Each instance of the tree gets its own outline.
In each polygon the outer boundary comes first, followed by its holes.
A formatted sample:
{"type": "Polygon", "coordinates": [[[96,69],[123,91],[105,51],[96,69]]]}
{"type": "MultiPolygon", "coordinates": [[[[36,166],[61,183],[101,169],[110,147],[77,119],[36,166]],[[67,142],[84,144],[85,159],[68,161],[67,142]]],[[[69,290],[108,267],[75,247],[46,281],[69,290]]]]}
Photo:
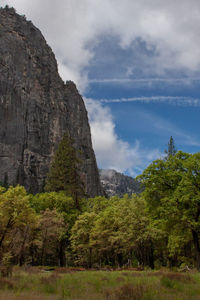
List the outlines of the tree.
{"type": "Polygon", "coordinates": [[[54,191],[56,192],[61,191],[65,191],[66,195],[72,196],[75,202],[75,206],[79,209],[79,200],[85,195],[83,182],[81,181],[79,166],[80,168],[80,161],[77,156],[76,150],[72,145],[72,141],[68,134],[69,133],[65,133],[59,145],[52,162],[50,170],[48,174],[45,189],[47,191],[54,191]]]}
{"type": "Polygon", "coordinates": [[[190,156],[184,163],[184,173],[180,182],[174,194],[174,200],[178,203],[179,213],[179,219],[181,223],[183,230],[189,230],[192,234],[192,238],[194,246],[196,257],[196,261],[198,270],[200,270],[200,153],[197,153],[190,156]]]}
{"type": "Polygon", "coordinates": [[[122,198],[112,197],[108,201],[106,206],[104,201],[101,207],[99,200],[104,197],[98,197],[94,198],[94,204],[92,207],[92,198],[90,205],[90,211],[80,215],[72,229],[72,237],[71,235],[72,248],[76,256],[76,262],[80,264],[85,264],[91,267],[94,263],[100,266],[104,265],[121,266],[134,259],[143,265],[148,265],[153,268],[154,267],[153,250],[153,243],[158,234],[158,229],[156,232],[150,225],[148,217],[145,211],[145,203],[143,199],[136,195],[132,195],[132,198],[126,195],[122,198]]]}
{"type": "MultiPolygon", "coordinates": [[[[66,232],[67,226],[64,221],[63,215],[62,214],[57,212],[56,209],[51,210],[47,209],[42,213],[39,224],[40,240],[40,261],[41,265],[47,264],[51,264],[55,265],[60,258],[59,251],[60,242],[63,238],[64,237],[66,232]]],[[[59,264],[60,266],[60,261],[59,264]]]]}
{"type": "Polygon", "coordinates": [[[14,187],[9,187],[6,192],[4,188],[0,188],[0,261],[6,252],[11,251],[13,258],[21,261],[20,264],[24,261],[24,257],[25,249],[27,243],[29,234],[29,230],[36,222],[36,215],[34,210],[30,206],[29,201],[29,197],[26,192],[24,188],[25,187],[18,186],[14,187]]]}
{"type": "Polygon", "coordinates": [[[84,266],[91,268],[92,264],[92,247],[90,243],[90,237],[92,228],[94,225],[94,221],[97,215],[93,212],[86,212],[79,216],[72,229],[72,232],[70,240],[71,240],[72,249],[75,255],[75,263],[84,266]]]}
{"type": "Polygon", "coordinates": [[[169,251],[177,249],[185,245],[189,241],[193,242],[193,248],[195,251],[195,259],[198,270],[200,270],[200,206],[200,153],[194,154],[193,155],[179,151],[175,156],[170,156],[167,161],[159,160],[152,163],[143,173],[139,178],[145,186],[145,189],[143,195],[147,203],[148,209],[152,218],[159,228],[160,228],[166,232],[168,237],[168,247],[169,251]]]}
{"type": "Polygon", "coordinates": [[[176,150],[173,137],[171,136],[169,141],[168,144],[168,148],[169,149],[165,150],[165,152],[167,156],[166,158],[168,159],[170,156],[174,156],[176,154],[177,150],[176,150]]]}
{"type": "MultiPolygon", "coordinates": [[[[66,231],[62,238],[59,242],[59,256],[60,266],[65,266],[66,264],[66,254],[68,254],[69,253],[65,251],[69,248],[70,241],[69,243],[70,233],[71,229],[75,222],[77,218],[80,214],[80,210],[75,207],[73,198],[71,196],[67,196],[65,192],[63,191],[59,191],[61,192],[47,192],[29,196],[31,205],[35,210],[38,214],[43,214],[44,211],[48,209],[52,211],[52,210],[56,209],[57,213],[62,213],[63,218],[66,225],[66,231]]],[[[81,202],[79,199],[79,203],[80,209],[83,209],[83,205],[84,199],[82,200],[81,198],[81,202]]]]}
{"type": "Polygon", "coordinates": [[[110,199],[111,204],[102,211],[97,217],[91,232],[91,243],[97,250],[101,259],[103,256],[107,264],[122,266],[122,265],[135,259],[142,265],[148,265],[152,268],[154,268],[153,248],[153,242],[155,238],[154,230],[150,225],[148,217],[145,211],[145,204],[142,198],[134,194],[129,198],[127,194],[122,198],[115,197],[110,199]]]}

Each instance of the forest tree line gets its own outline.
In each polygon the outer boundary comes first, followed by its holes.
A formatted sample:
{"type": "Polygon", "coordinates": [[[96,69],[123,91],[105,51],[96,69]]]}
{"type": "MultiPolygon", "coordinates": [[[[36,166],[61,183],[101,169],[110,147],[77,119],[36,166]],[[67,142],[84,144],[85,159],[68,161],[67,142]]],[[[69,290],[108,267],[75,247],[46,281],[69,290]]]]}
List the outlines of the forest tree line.
{"type": "Polygon", "coordinates": [[[158,268],[163,266],[172,267],[181,267],[186,266],[200,268],[200,247],[199,243],[200,225],[200,153],[192,154],[175,151],[173,143],[169,144],[167,155],[164,159],[159,159],[150,164],[137,179],[144,185],[144,191],[139,195],[125,196],[121,198],[117,196],[109,198],[103,197],[87,198],[84,194],[82,184],[76,168],[79,162],[74,153],[76,152],[70,150],[74,160],[70,159],[68,149],[72,149],[67,136],[65,136],[57,152],[48,177],[46,192],[34,195],[28,194],[22,186],[0,187],[0,258],[1,264],[20,264],[62,266],[82,266],[88,268],[135,266],[158,268]],[[62,166],[67,164],[73,164],[73,170],[67,170],[62,166]],[[55,162],[60,160],[60,151],[63,162],[59,165],[55,162]],[[54,190],[54,184],[61,187],[54,190]],[[59,173],[61,177],[59,182],[59,173]]]}

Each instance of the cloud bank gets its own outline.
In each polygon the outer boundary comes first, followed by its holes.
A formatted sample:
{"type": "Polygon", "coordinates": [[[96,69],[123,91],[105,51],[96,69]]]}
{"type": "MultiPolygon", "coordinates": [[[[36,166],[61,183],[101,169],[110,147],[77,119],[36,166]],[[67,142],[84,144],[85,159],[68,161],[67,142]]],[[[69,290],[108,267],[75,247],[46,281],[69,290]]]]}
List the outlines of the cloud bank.
{"type": "MultiPolygon", "coordinates": [[[[24,14],[30,19],[39,27],[52,47],[58,59],[60,73],[64,80],[71,79],[77,83],[82,92],[87,85],[88,81],[86,69],[95,57],[95,53],[94,49],[99,42],[100,37],[108,35],[118,37],[118,48],[134,51],[134,43],[139,40],[145,49],[142,60],[150,70],[162,76],[167,71],[181,69],[186,71],[190,74],[199,70],[200,62],[199,47],[200,49],[200,2],[196,0],[171,0],[167,1],[153,0],[123,0],[60,0],[56,3],[52,0],[36,0],[32,1],[24,0],[3,0],[1,5],[8,4],[15,7],[19,13],[24,14]]],[[[127,76],[134,75],[134,65],[129,64],[126,74],[127,76]]]]}
{"type": "Polygon", "coordinates": [[[147,149],[145,150],[141,148],[139,141],[135,141],[135,145],[131,146],[126,142],[120,139],[117,135],[115,129],[115,125],[110,111],[108,107],[103,107],[101,103],[90,99],[85,99],[86,106],[89,113],[90,124],[93,144],[99,166],[105,169],[114,169],[120,172],[128,172],[130,175],[135,176],[139,174],[145,166],[146,167],[152,160],[162,156],[158,149],[147,149]]]}
{"type": "MultiPolygon", "coordinates": [[[[166,1],[154,0],[94,0],[60,0],[56,3],[52,0],[1,0],[0,6],[8,5],[15,7],[18,13],[26,15],[43,33],[48,43],[52,48],[58,61],[59,72],[63,80],[74,80],[83,94],[90,83],[101,82],[127,83],[156,81],[175,82],[181,85],[183,81],[199,79],[200,57],[199,53],[200,43],[200,2],[196,0],[170,0],[166,1]],[[103,66],[101,74],[96,74],[102,64],[103,66]],[[96,72],[91,72],[92,65],[96,72]],[[128,56],[128,61],[123,59],[128,56]],[[118,65],[118,70],[113,66],[118,65]],[[115,44],[112,49],[113,40],[115,44]],[[183,74],[184,79],[180,78],[183,74]]],[[[159,150],[144,150],[138,141],[132,146],[117,136],[114,123],[110,110],[101,103],[86,99],[87,108],[89,112],[93,143],[99,165],[103,168],[111,168],[121,171],[128,170],[130,174],[136,173],[153,159],[160,156],[159,150]]],[[[102,100],[102,102],[147,101],[173,101],[164,96],[156,98],[134,97],[126,99],[102,100]]],[[[174,96],[174,102],[190,105],[199,105],[199,99],[179,99],[174,96]]],[[[158,123],[159,129],[162,124],[158,123]]]]}

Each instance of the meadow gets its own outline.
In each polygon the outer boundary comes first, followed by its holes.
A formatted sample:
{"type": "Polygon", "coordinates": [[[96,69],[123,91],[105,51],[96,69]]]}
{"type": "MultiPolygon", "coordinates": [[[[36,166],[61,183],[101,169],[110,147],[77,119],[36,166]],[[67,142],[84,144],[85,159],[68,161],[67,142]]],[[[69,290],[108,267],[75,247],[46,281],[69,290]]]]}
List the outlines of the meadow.
{"type": "Polygon", "coordinates": [[[197,272],[183,273],[166,270],[158,271],[146,271],[124,270],[115,271],[105,270],[95,271],[97,270],[90,271],[82,269],[76,269],[56,268],[53,270],[44,269],[36,267],[24,268],[15,267],[12,276],[7,278],[0,277],[0,300],[62,300],[66,299],[95,300],[105,299],[110,300],[123,300],[127,299],[138,300],[184,300],[188,299],[195,300],[200,299],[200,274],[197,272]]]}

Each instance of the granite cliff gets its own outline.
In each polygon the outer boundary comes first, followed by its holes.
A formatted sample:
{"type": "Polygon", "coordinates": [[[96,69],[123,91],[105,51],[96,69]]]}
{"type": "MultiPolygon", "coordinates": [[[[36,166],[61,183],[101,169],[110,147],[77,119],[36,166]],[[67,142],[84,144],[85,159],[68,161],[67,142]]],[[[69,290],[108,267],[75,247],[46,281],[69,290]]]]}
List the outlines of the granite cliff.
{"type": "Polygon", "coordinates": [[[117,196],[121,197],[125,194],[131,195],[134,193],[140,193],[142,190],[141,184],[138,181],[131,177],[123,174],[111,169],[107,169],[109,170],[100,170],[100,177],[102,185],[106,193],[109,197],[117,195],[117,196]]]}
{"type": "Polygon", "coordinates": [[[90,129],[86,110],[82,99],[74,83],[70,81],[65,83],[63,82],[58,73],[56,59],[51,49],[47,44],[40,31],[29,21],[23,16],[18,15],[13,8],[1,8],[0,11],[0,182],[7,180],[9,184],[14,184],[18,183],[24,185],[28,191],[34,193],[42,191],[51,160],[59,142],[66,131],[73,137],[74,145],[80,156],[81,162],[81,175],[86,187],[86,193],[90,196],[101,195],[102,191],[94,152],[92,147],[90,129]]]}

